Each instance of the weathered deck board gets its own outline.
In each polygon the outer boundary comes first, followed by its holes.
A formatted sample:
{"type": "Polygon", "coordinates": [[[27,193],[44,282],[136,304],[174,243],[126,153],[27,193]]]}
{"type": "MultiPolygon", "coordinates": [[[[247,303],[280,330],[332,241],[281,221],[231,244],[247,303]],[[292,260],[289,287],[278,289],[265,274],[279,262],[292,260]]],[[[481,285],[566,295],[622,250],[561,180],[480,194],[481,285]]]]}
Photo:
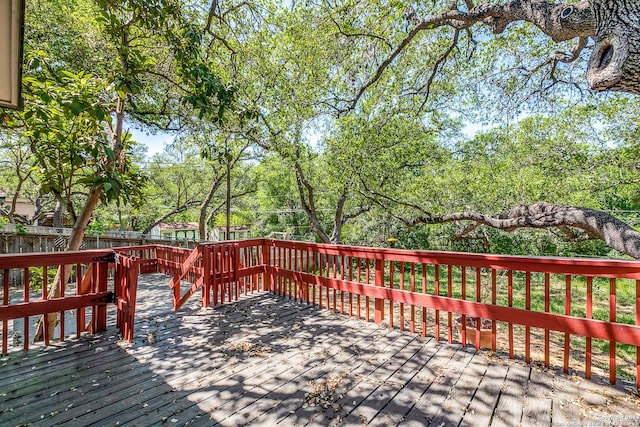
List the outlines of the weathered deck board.
{"type": "MultiPolygon", "coordinates": [[[[455,386],[462,376],[474,355],[473,353],[468,353],[458,346],[458,350],[446,364],[436,367],[436,376],[429,388],[404,419],[401,425],[418,426],[428,425],[434,418],[440,407],[450,395],[454,392],[455,386]]],[[[460,408],[460,412],[464,412],[464,408],[460,408]]]]}
{"type": "MultiPolygon", "coordinates": [[[[223,369],[233,374],[223,378],[222,371],[216,372],[215,378],[209,377],[203,377],[198,380],[199,396],[198,406],[202,409],[213,412],[217,417],[229,416],[253,401],[259,399],[265,395],[272,383],[287,382],[289,376],[294,375],[295,369],[307,365],[302,364],[294,365],[295,361],[305,359],[314,361],[321,357],[328,358],[335,347],[336,337],[332,335],[332,331],[340,328],[344,322],[345,318],[324,315],[315,316],[314,320],[313,345],[307,343],[308,337],[283,337],[283,341],[279,347],[263,348],[265,356],[252,356],[255,360],[255,364],[245,369],[237,369],[237,365],[246,366],[249,358],[230,358],[223,369]]],[[[174,387],[184,387],[184,377],[177,377],[166,380],[174,387]]],[[[185,407],[178,407],[168,402],[162,410],[173,410],[175,414],[184,411],[185,407]]],[[[365,334],[354,334],[356,339],[365,338],[365,334]]],[[[278,344],[278,340],[274,340],[271,345],[278,344]]],[[[298,321],[304,325],[305,319],[298,321]]]]}
{"type": "Polygon", "coordinates": [[[461,425],[479,425],[484,426],[489,425],[500,397],[500,391],[502,388],[508,372],[509,366],[503,363],[490,360],[487,364],[487,369],[481,381],[471,402],[463,416],[461,425]]]}
{"type": "Polygon", "coordinates": [[[417,339],[403,350],[403,354],[394,355],[387,371],[376,371],[369,375],[362,383],[361,393],[366,390],[370,390],[368,396],[355,408],[349,413],[344,415],[344,421],[348,424],[369,424],[379,413],[397,394],[407,383],[412,375],[424,365],[436,351],[436,344],[432,341],[425,343],[423,339],[417,339]]]}
{"type": "Polygon", "coordinates": [[[327,408],[315,406],[309,425],[314,426],[325,426],[331,424],[331,420],[347,415],[357,407],[361,406],[364,400],[369,396],[379,383],[386,381],[402,364],[400,356],[405,349],[412,356],[416,351],[416,338],[393,331],[398,336],[395,341],[381,348],[379,347],[377,352],[362,356],[364,361],[355,368],[342,373],[341,383],[337,391],[336,402],[328,402],[327,408]]]}
{"type": "MultiPolygon", "coordinates": [[[[490,426],[503,427],[509,427],[520,424],[522,417],[523,407],[525,398],[529,396],[526,393],[526,389],[529,378],[530,368],[525,366],[513,364],[509,367],[506,378],[501,389],[498,403],[490,426]]],[[[531,396],[532,399],[538,399],[538,396],[531,396]]]]}
{"type": "Polygon", "coordinates": [[[414,374],[393,399],[389,401],[370,424],[373,426],[380,426],[395,425],[402,421],[420,398],[428,389],[436,376],[433,368],[449,361],[457,349],[454,346],[443,345],[432,340],[429,344],[435,345],[435,352],[429,357],[424,359],[424,363],[421,368],[413,373],[414,374]]]}
{"type": "Polygon", "coordinates": [[[214,309],[200,309],[196,295],[179,313],[173,313],[165,275],[142,276],[140,287],[135,342],[130,345],[120,342],[111,324],[108,332],[97,336],[87,336],[45,349],[14,353],[0,360],[0,426],[29,425],[224,425],[385,425],[547,425],[572,422],[619,425],[640,424],[640,399],[625,391],[603,384],[487,354],[386,328],[262,292],[214,309]]]}
{"type": "Polygon", "coordinates": [[[485,376],[488,367],[485,359],[480,356],[475,355],[465,369],[464,373],[455,385],[455,387],[448,395],[446,399],[435,414],[429,425],[433,426],[454,425],[458,425],[462,420],[468,407],[473,399],[481,382],[485,376]]]}
{"type": "Polygon", "coordinates": [[[531,369],[529,380],[527,386],[527,397],[524,402],[523,408],[522,421],[522,426],[538,426],[549,425],[551,420],[551,409],[552,400],[551,391],[548,387],[549,376],[537,369],[531,369]],[[534,399],[532,396],[539,397],[534,399]]]}
{"type": "Polygon", "coordinates": [[[297,418],[296,412],[305,406],[305,398],[309,397],[312,392],[311,387],[319,378],[338,378],[338,371],[345,367],[352,369],[359,363],[357,356],[370,351],[374,347],[374,343],[378,343],[382,340],[386,340],[390,331],[386,331],[375,328],[367,327],[339,340],[337,344],[340,350],[330,357],[328,351],[322,360],[314,362],[313,366],[298,374],[296,381],[286,381],[268,393],[256,399],[248,405],[241,408],[225,421],[230,423],[247,424],[259,418],[261,424],[273,425],[289,417],[291,422],[297,418]],[[299,384],[306,380],[308,387],[300,388],[299,384]]]}

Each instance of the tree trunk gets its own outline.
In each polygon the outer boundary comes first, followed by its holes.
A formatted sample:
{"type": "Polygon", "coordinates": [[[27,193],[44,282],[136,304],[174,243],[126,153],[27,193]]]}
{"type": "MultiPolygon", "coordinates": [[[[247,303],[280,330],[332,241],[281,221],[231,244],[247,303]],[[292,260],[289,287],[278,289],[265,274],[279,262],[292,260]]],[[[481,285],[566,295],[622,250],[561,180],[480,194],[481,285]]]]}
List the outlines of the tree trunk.
{"type": "Polygon", "coordinates": [[[621,91],[640,94],[640,3],[634,0],[590,0],[596,24],[595,46],[590,59],[587,74],[587,79],[593,90],[604,90],[621,91]]]}
{"type": "Polygon", "coordinates": [[[54,227],[61,228],[63,227],[63,217],[62,204],[59,199],[56,198],[56,201],[53,214],[52,220],[52,224],[54,227]]]}
{"type": "Polygon", "coordinates": [[[317,214],[315,203],[314,189],[306,179],[300,163],[297,160],[293,162],[296,176],[296,184],[298,189],[301,206],[308,218],[313,230],[319,237],[323,243],[329,244],[333,243],[330,237],[323,229],[317,214]]]}
{"type": "Polygon", "coordinates": [[[223,176],[217,176],[214,180],[210,189],[207,195],[200,205],[199,210],[199,217],[198,221],[199,227],[199,235],[201,240],[207,239],[208,235],[207,211],[215,194],[221,185],[223,176]]]}
{"type": "Polygon", "coordinates": [[[640,2],[633,0],[585,0],[570,4],[566,3],[551,3],[545,0],[512,0],[504,4],[496,4],[482,3],[475,8],[461,21],[466,25],[475,21],[479,17],[497,33],[503,31],[509,23],[520,20],[531,22],[557,42],[579,37],[591,37],[595,39],[595,45],[589,61],[586,78],[592,89],[602,91],[619,91],[640,94],[640,2]]]}
{"type": "Polygon", "coordinates": [[[585,48],[588,38],[592,38],[596,41],[588,65],[586,78],[592,89],[600,91],[621,91],[640,95],[640,2],[633,0],[581,0],[570,3],[556,3],[545,0],[514,0],[503,2],[479,2],[473,7],[473,2],[452,0],[443,12],[420,20],[406,36],[378,66],[372,78],[362,85],[347,109],[354,109],[359,100],[367,89],[379,80],[385,70],[420,32],[448,25],[459,30],[468,30],[477,23],[484,23],[495,33],[502,33],[512,22],[525,21],[534,25],[556,42],[578,39],[576,46],[570,54],[554,52],[552,56],[556,61],[571,62],[578,58],[580,52],[585,48]],[[464,7],[459,8],[459,3],[465,3],[464,7]]]}
{"type": "MultiPolygon", "coordinates": [[[[67,251],[79,250],[87,227],[90,221],[95,208],[99,202],[103,189],[103,184],[91,188],[88,194],[81,212],[75,219],[72,234],[65,249],[67,251]]],[[[120,165],[124,164],[124,146],[122,140],[124,125],[125,109],[126,101],[124,97],[118,97],[116,101],[116,108],[115,112],[116,122],[115,130],[110,133],[111,145],[114,155],[114,160],[105,160],[105,168],[116,168],[119,162],[120,165]]],[[[47,298],[55,298],[61,296],[62,283],[67,283],[70,273],[70,266],[65,266],[64,270],[59,269],[47,298]]],[[[57,315],[54,314],[47,316],[48,320],[47,324],[49,336],[53,336],[55,325],[57,321],[57,315]]],[[[34,341],[40,341],[44,339],[43,316],[39,322],[34,341]]]]}
{"type": "MultiPolygon", "coordinates": [[[[101,186],[92,188],[88,195],[83,208],[74,225],[72,233],[64,251],[70,251],[79,250],[92,214],[100,199],[102,188],[101,186]]],[[[57,298],[61,296],[62,284],[66,284],[69,280],[71,269],[71,265],[65,265],[58,269],[56,276],[48,293],[48,298],[57,298]]],[[[52,314],[47,317],[47,327],[49,337],[53,337],[54,332],[57,321],[57,315],[52,314]]],[[[34,338],[34,342],[42,341],[44,338],[44,323],[41,318],[34,338]]]]}

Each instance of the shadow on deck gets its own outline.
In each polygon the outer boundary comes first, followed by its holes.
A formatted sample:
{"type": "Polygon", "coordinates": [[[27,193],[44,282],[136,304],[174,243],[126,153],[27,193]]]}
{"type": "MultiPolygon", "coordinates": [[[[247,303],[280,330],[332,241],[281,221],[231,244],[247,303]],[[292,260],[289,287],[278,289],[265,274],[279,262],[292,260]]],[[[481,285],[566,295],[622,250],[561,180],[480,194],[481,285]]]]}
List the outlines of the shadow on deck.
{"type": "Polygon", "coordinates": [[[505,359],[385,328],[266,293],[258,293],[214,309],[201,309],[196,296],[178,313],[171,312],[171,298],[166,276],[154,274],[141,277],[138,294],[136,336],[132,345],[119,340],[112,324],[105,335],[88,336],[41,350],[14,353],[0,360],[0,425],[231,425],[417,425],[451,426],[456,425],[640,425],[640,399],[618,388],[505,359]]]}

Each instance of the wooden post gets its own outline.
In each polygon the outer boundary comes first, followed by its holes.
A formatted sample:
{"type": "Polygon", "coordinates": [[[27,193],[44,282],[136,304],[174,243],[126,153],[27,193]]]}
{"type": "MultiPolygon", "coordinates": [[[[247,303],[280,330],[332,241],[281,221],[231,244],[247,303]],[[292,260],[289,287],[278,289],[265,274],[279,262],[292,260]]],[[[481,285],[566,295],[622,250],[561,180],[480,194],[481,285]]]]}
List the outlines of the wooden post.
{"type": "Polygon", "coordinates": [[[127,329],[125,339],[129,342],[133,342],[134,334],[135,312],[137,293],[137,286],[140,262],[140,259],[132,256],[130,260],[130,265],[127,271],[128,272],[127,289],[127,298],[128,296],[127,307],[128,311],[127,316],[127,329]]]}
{"type": "Polygon", "coordinates": [[[180,286],[180,280],[178,280],[178,281],[174,283],[173,292],[173,311],[177,310],[178,304],[180,300],[181,291],[180,286]]]}
{"type": "Polygon", "coordinates": [[[235,298],[236,296],[236,301],[240,298],[241,288],[239,274],[238,270],[240,267],[240,248],[238,243],[234,243],[232,247],[233,251],[232,266],[231,265],[232,271],[232,279],[235,283],[236,293],[235,298]]]}
{"type": "MultiPolygon", "coordinates": [[[[98,269],[98,281],[97,285],[98,287],[97,291],[102,292],[107,291],[108,271],[108,262],[101,262],[95,265],[98,269]]],[[[96,332],[102,332],[106,331],[107,327],[107,305],[98,305],[96,311],[96,332]]]]}
{"type": "MultiPolygon", "coordinates": [[[[375,264],[375,286],[384,286],[384,259],[376,259],[375,264]]],[[[376,324],[380,324],[384,318],[384,299],[375,298],[375,313],[374,320],[376,324]]]]}
{"type": "MultiPolygon", "coordinates": [[[[9,281],[10,269],[3,269],[3,295],[2,306],[9,306],[9,281]]],[[[3,355],[8,353],[8,320],[2,320],[2,353],[3,355]]]]}
{"type": "Polygon", "coordinates": [[[222,269],[221,265],[222,261],[220,257],[221,246],[215,246],[212,250],[212,263],[213,267],[212,276],[213,302],[214,307],[218,305],[219,298],[221,277],[222,273],[222,269]]]}
{"type": "Polygon", "coordinates": [[[263,290],[268,291],[273,291],[272,287],[273,279],[272,275],[269,269],[271,266],[270,248],[269,241],[264,241],[262,248],[262,260],[265,267],[265,273],[263,273],[263,290]]]}
{"type": "Polygon", "coordinates": [[[203,274],[202,297],[202,304],[203,308],[210,306],[211,282],[212,275],[211,268],[211,247],[207,245],[203,245],[203,274]]]}

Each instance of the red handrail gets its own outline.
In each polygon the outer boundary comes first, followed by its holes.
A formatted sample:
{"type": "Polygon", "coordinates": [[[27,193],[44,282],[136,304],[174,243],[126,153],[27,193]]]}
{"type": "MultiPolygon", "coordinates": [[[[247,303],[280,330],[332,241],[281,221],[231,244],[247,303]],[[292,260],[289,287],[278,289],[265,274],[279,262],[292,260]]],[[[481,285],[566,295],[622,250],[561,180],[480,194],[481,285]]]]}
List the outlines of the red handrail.
{"type": "MultiPolygon", "coordinates": [[[[177,301],[185,300],[201,286],[203,305],[216,304],[238,298],[241,293],[264,290],[331,310],[419,333],[453,342],[457,320],[460,340],[474,345],[507,350],[511,357],[523,357],[526,362],[538,359],[550,366],[552,353],[558,355],[565,371],[576,366],[575,355],[580,356],[586,378],[592,377],[592,367],[607,365],[610,382],[616,382],[620,361],[635,363],[636,386],[640,387],[640,261],[569,258],[513,256],[356,247],[263,239],[253,239],[233,242],[203,243],[197,251],[157,245],[117,248],[116,252],[140,258],[140,272],[157,271],[173,276],[174,289],[182,279],[196,285],[177,301]],[[622,360],[630,354],[620,352],[617,343],[635,347],[635,361],[622,360]],[[479,319],[487,319],[490,324],[488,341],[483,339],[484,330],[479,319]],[[536,347],[542,348],[540,356],[535,353],[536,347]],[[475,318],[467,327],[467,317],[475,318]],[[556,345],[561,351],[550,351],[556,345]],[[191,265],[184,264],[191,256],[191,265]]],[[[28,267],[67,264],[90,264],[111,251],[107,250],[70,253],[15,255],[0,255],[0,268],[3,272],[5,295],[0,311],[5,325],[8,312],[20,317],[44,310],[59,309],[58,303],[24,301],[8,309],[7,292],[9,271],[23,271],[23,277],[28,277],[28,267]]],[[[6,348],[6,333],[2,338],[6,348]]]]}
{"type": "MultiPolygon", "coordinates": [[[[61,342],[67,337],[65,315],[66,310],[75,310],[76,318],[76,335],[80,336],[85,331],[100,332],[106,330],[106,306],[112,295],[107,289],[107,271],[113,254],[113,250],[91,250],[49,253],[39,253],[0,255],[0,269],[2,273],[3,297],[0,309],[0,320],[2,327],[2,354],[8,353],[9,331],[9,321],[22,319],[23,327],[21,331],[14,331],[14,337],[19,337],[24,350],[29,350],[31,338],[30,316],[42,316],[46,325],[49,316],[55,313],[60,317],[58,328],[58,337],[61,342]],[[66,280],[58,280],[58,290],[48,289],[54,278],[49,278],[50,271],[62,276],[75,276],[75,292],[71,293],[67,290],[68,284],[66,280]],[[10,293],[21,294],[20,302],[11,302],[10,293]],[[86,325],[86,308],[91,308],[91,323],[86,325]],[[41,290],[33,293],[32,286],[37,280],[41,290]]],[[[42,327],[44,344],[48,345],[52,338],[47,327],[42,327]]]]}
{"type": "Polygon", "coordinates": [[[457,318],[460,340],[480,348],[482,332],[480,319],[487,319],[491,325],[488,338],[482,345],[497,349],[497,337],[504,335],[504,344],[511,357],[522,356],[527,363],[534,359],[533,341],[538,340],[545,353],[539,357],[546,365],[550,366],[550,347],[560,345],[564,370],[568,372],[578,348],[572,339],[580,336],[584,341],[584,371],[586,377],[592,377],[593,339],[608,341],[609,350],[603,357],[608,364],[609,378],[612,383],[616,381],[617,360],[621,357],[616,351],[617,343],[635,346],[635,383],[640,388],[640,261],[513,256],[355,247],[274,240],[264,240],[268,255],[265,275],[271,277],[274,293],[316,304],[321,307],[360,317],[363,299],[367,308],[365,318],[369,320],[369,299],[376,324],[386,320],[391,328],[396,324],[402,330],[420,331],[424,336],[431,327],[436,337],[440,338],[442,322],[446,330],[446,339],[452,343],[457,318]],[[599,319],[594,319],[594,282],[606,297],[601,298],[599,319]],[[620,285],[627,288],[625,305],[621,307],[617,290],[620,285]],[[554,332],[563,333],[563,340],[556,345],[550,336],[554,332]],[[506,331],[499,333],[498,324],[506,325],[506,331]],[[476,318],[467,326],[468,316],[476,318]]]}

